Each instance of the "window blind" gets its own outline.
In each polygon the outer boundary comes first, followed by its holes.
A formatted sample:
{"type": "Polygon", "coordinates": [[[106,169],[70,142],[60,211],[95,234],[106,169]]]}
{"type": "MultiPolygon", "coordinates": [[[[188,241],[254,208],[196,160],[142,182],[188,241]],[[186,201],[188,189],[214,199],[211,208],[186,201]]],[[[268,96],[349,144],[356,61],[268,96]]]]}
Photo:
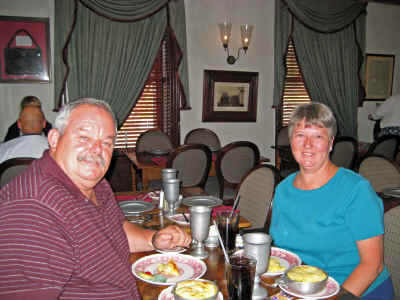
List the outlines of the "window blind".
{"type": "Polygon", "coordinates": [[[289,123],[291,115],[294,109],[299,105],[311,102],[311,99],[306,88],[302,77],[300,68],[297,62],[293,41],[290,39],[288,46],[285,62],[286,64],[286,72],[284,84],[284,88],[282,102],[282,112],[281,116],[282,126],[287,126],[289,123]]]}
{"type": "Polygon", "coordinates": [[[130,149],[135,148],[137,140],[141,133],[153,128],[161,128],[161,106],[163,85],[162,83],[163,79],[162,60],[162,51],[160,51],[157,57],[152,70],[142,92],[133,109],[119,130],[116,139],[115,148],[130,149]]]}

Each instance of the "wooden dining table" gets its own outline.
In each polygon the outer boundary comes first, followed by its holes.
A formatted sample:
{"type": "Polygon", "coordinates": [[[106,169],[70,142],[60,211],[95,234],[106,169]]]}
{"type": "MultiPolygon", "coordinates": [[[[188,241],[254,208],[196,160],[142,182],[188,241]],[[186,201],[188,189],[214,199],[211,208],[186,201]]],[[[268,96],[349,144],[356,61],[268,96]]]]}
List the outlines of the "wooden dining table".
{"type": "MultiPolygon", "coordinates": [[[[162,169],[166,168],[166,163],[168,155],[156,156],[146,153],[142,153],[138,154],[134,151],[131,152],[124,152],[129,159],[132,163],[131,169],[132,173],[132,191],[137,191],[136,184],[136,171],[141,169],[142,175],[142,187],[144,191],[148,190],[150,180],[162,180],[162,169]]],[[[213,152],[212,157],[212,161],[209,173],[209,176],[216,176],[216,158],[217,154],[213,152]]],[[[259,162],[270,162],[270,159],[265,157],[261,157],[259,162]]]]}
{"type": "MultiPolygon", "coordinates": [[[[207,267],[207,271],[202,278],[212,280],[216,282],[225,299],[229,299],[228,295],[226,278],[225,277],[225,271],[226,265],[223,253],[219,248],[206,248],[209,255],[204,261],[207,267]]],[[[157,300],[159,295],[167,286],[156,285],[148,283],[137,278],[137,285],[143,300],[157,300]]],[[[356,300],[360,298],[353,295],[341,287],[339,293],[332,297],[326,299],[330,300],[356,300]]],[[[157,253],[153,251],[151,252],[144,252],[132,253],[130,259],[132,264],[137,260],[148,255],[157,253]]],[[[264,284],[263,285],[267,290],[270,296],[278,293],[282,290],[278,287],[273,288],[264,284]]],[[[263,283],[272,284],[277,277],[268,277],[262,276],[261,278],[263,283]]]]}
{"type": "MultiPolygon", "coordinates": [[[[136,185],[136,171],[141,169],[142,175],[142,185],[144,191],[148,190],[150,180],[162,180],[162,169],[166,168],[167,155],[161,156],[155,156],[150,154],[142,153],[138,154],[134,151],[132,152],[125,152],[126,155],[133,164],[131,168],[132,172],[132,190],[135,191],[137,190],[136,185]]],[[[212,162],[209,173],[209,176],[216,176],[215,165],[215,157],[213,157],[212,162]]]]}

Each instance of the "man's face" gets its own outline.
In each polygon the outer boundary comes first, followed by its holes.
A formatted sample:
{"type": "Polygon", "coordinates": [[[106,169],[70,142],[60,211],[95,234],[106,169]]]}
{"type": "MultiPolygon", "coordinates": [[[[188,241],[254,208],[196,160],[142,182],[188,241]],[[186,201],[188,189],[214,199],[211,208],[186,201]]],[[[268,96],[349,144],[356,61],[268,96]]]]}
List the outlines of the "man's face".
{"type": "Polygon", "coordinates": [[[25,134],[40,134],[45,126],[46,125],[46,121],[40,107],[36,106],[26,106],[28,107],[24,107],[20,114],[18,121],[18,126],[24,135],[25,134]]]}
{"type": "Polygon", "coordinates": [[[88,104],[82,104],[72,111],[68,124],[62,137],[56,129],[49,132],[49,137],[50,153],[63,170],[78,187],[82,190],[93,188],[104,176],[109,166],[112,156],[115,134],[115,128],[112,118],[107,111],[100,107],[88,104]]]}

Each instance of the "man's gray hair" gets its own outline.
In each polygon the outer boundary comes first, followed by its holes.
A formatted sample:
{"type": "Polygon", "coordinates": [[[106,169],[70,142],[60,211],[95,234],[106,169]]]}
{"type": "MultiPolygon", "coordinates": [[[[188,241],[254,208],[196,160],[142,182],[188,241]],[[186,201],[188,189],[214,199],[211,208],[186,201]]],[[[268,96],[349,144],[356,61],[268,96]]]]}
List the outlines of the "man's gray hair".
{"type": "Polygon", "coordinates": [[[288,129],[289,139],[291,138],[294,128],[304,119],[307,124],[310,124],[324,127],[328,129],[329,134],[331,139],[336,136],[337,130],[337,123],[333,113],[330,108],[326,105],[318,102],[312,102],[312,103],[301,105],[296,108],[293,112],[291,118],[288,129]]]}
{"type": "Polygon", "coordinates": [[[96,106],[102,108],[108,112],[112,118],[114,125],[115,131],[117,131],[117,121],[113,112],[111,108],[108,103],[102,100],[91,98],[80,98],[73,101],[63,106],[60,110],[55,120],[55,127],[62,136],[69,122],[70,117],[73,110],[82,105],[91,105],[96,106]]]}

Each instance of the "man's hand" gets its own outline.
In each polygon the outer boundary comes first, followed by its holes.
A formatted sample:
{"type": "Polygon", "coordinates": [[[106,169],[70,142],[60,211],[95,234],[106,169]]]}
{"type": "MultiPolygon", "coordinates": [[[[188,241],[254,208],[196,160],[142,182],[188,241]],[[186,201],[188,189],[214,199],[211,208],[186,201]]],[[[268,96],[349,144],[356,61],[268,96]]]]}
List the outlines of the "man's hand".
{"type": "Polygon", "coordinates": [[[189,245],[191,241],[191,236],[187,233],[180,227],[176,225],[172,225],[158,231],[154,233],[152,240],[154,246],[160,249],[171,249],[175,248],[179,246],[183,246],[185,247],[189,245]]]}

